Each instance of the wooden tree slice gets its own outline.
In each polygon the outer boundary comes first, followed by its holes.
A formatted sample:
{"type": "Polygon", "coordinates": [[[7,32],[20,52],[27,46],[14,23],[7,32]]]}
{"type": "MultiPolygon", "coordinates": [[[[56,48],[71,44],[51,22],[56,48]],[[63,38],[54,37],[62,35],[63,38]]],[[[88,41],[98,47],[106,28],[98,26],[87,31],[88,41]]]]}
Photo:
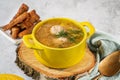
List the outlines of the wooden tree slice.
{"type": "Polygon", "coordinates": [[[34,54],[34,51],[31,49],[27,48],[24,44],[25,43],[21,43],[17,51],[17,55],[16,62],[21,69],[29,76],[32,76],[34,78],[39,78],[40,76],[40,74],[42,74],[50,78],[59,79],[63,79],[67,80],[64,78],[68,78],[72,76],[77,76],[75,75],[81,74],[87,72],[94,67],[95,63],[95,58],[91,51],[87,48],[86,51],[84,58],[77,64],[71,67],[63,69],[55,69],[47,67],[39,62],[36,58],[34,54]]]}

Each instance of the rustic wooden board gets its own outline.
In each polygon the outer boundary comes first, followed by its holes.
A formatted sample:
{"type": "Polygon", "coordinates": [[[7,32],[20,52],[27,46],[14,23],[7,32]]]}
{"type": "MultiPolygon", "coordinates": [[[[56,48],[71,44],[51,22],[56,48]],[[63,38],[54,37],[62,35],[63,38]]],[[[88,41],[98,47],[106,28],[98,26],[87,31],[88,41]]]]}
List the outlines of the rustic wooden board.
{"type": "Polygon", "coordinates": [[[81,74],[87,72],[94,67],[95,63],[95,58],[91,51],[87,48],[86,51],[84,58],[77,64],[71,67],[63,69],[55,69],[47,67],[39,62],[35,57],[34,55],[34,51],[31,49],[27,48],[24,44],[25,43],[21,43],[17,51],[17,55],[16,62],[21,69],[29,76],[33,77],[34,79],[36,78],[40,78],[40,74],[44,75],[50,78],[56,79],[60,79],[64,80],[63,79],[67,80],[64,78],[68,78],[72,76],[77,76],[75,75],[81,74]]]}

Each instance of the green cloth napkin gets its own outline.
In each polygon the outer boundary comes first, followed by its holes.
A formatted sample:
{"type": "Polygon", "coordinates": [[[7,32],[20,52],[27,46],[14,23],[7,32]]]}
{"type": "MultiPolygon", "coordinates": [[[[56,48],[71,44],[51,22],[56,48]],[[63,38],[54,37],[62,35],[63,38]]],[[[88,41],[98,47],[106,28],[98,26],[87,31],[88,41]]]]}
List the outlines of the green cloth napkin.
{"type": "MultiPolygon", "coordinates": [[[[92,51],[96,54],[94,54],[96,57],[96,64],[92,71],[88,74],[78,79],[79,80],[91,80],[96,76],[100,74],[98,70],[98,66],[101,60],[107,56],[108,55],[117,50],[120,50],[120,42],[118,41],[116,41],[118,40],[114,38],[108,34],[101,32],[96,32],[88,41],[88,46],[90,49],[92,51]]],[[[120,73],[116,74],[114,76],[110,77],[108,77],[104,76],[99,79],[100,80],[120,80],[120,73]]]]}

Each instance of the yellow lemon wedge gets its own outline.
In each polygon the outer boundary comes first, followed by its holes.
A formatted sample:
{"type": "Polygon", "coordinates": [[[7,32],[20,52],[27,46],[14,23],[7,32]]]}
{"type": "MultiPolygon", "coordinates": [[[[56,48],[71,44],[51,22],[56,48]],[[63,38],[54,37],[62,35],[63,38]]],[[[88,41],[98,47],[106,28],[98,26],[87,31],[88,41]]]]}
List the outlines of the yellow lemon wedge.
{"type": "Polygon", "coordinates": [[[12,74],[0,74],[0,80],[24,80],[24,79],[16,75],[12,74]]]}

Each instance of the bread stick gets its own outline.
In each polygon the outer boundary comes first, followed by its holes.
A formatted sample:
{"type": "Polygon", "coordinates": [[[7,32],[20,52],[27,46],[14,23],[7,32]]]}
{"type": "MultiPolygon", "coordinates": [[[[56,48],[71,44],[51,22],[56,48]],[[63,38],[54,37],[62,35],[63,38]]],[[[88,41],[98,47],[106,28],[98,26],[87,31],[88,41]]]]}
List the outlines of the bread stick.
{"type": "Polygon", "coordinates": [[[37,11],[33,10],[29,12],[31,18],[30,21],[32,23],[39,22],[40,17],[39,16],[36,12],[37,11]]]}
{"type": "Polygon", "coordinates": [[[29,15],[24,22],[21,23],[21,27],[22,29],[26,28],[27,29],[32,26],[36,23],[40,21],[39,18],[41,18],[37,15],[35,10],[33,10],[28,13],[29,15]]]}
{"type": "Polygon", "coordinates": [[[28,14],[29,13],[25,12],[19,16],[7,25],[3,27],[4,32],[5,31],[12,28],[13,27],[17,24],[23,22],[23,20],[25,20],[27,18],[28,14]]]}
{"type": "Polygon", "coordinates": [[[21,29],[27,28],[25,29],[27,29],[32,26],[34,25],[32,24],[35,24],[30,22],[30,17],[31,19],[30,15],[19,25],[21,25],[21,29]]]}
{"type": "Polygon", "coordinates": [[[28,11],[29,7],[25,4],[23,3],[18,10],[18,11],[15,16],[14,16],[12,20],[13,20],[19,16],[23,13],[28,11]]]}
{"type": "Polygon", "coordinates": [[[18,37],[21,38],[25,35],[28,34],[32,33],[32,28],[33,30],[34,26],[32,26],[29,28],[24,30],[18,34],[18,37]]]}
{"type": "Polygon", "coordinates": [[[12,35],[11,33],[11,35],[13,39],[16,39],[18,36],[18,34],[20,30],[18,27],[13,27],[11,30],[12,35]]]}

